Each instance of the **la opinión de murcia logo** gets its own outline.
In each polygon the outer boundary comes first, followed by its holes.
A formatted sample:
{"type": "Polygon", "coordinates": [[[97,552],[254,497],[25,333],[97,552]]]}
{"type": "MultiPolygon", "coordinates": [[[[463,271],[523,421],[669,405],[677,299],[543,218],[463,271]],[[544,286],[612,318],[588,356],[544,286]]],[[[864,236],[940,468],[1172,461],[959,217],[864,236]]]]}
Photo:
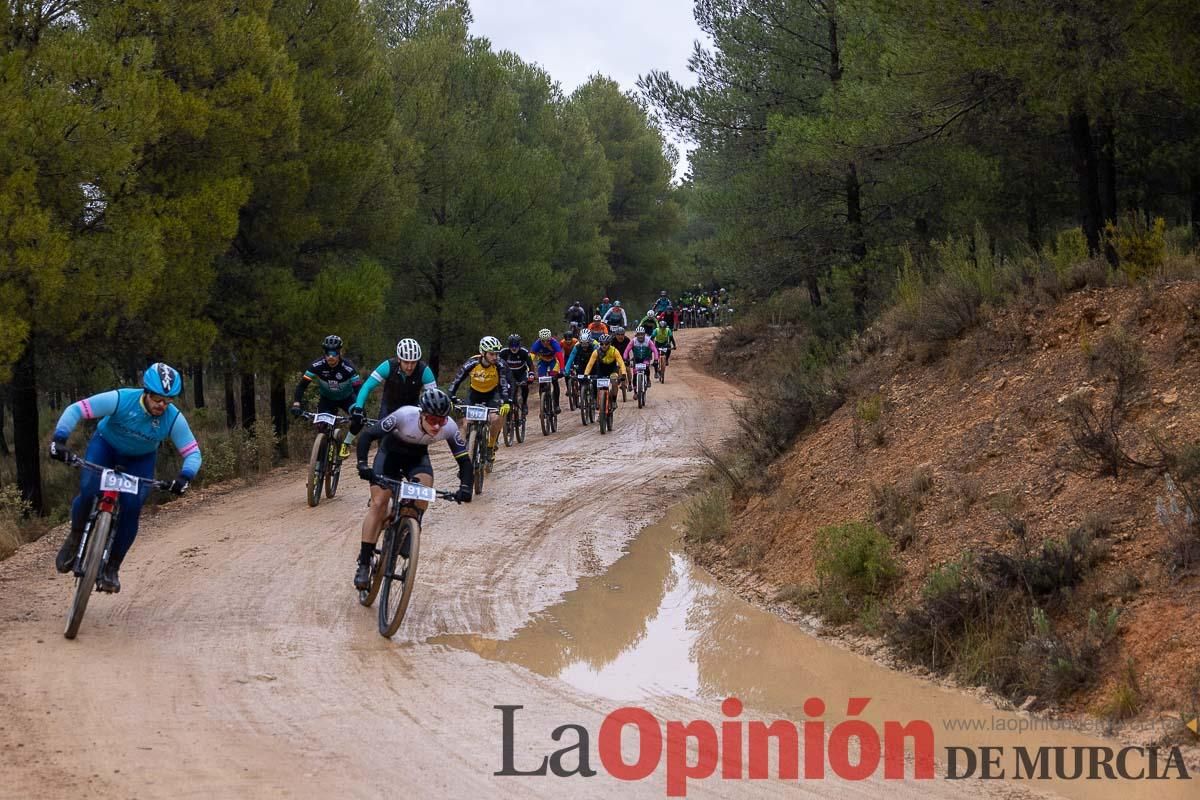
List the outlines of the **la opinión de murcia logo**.
{"type": "MultiPolygon", "coordinates": [[[[662,721],[645,709],[629,706],[611,711],[600,724],[595,751],[604,772],[624,782],[646,780],[665,762],[666,796],[686,797],[689,782],[717,777],[723,780],[823,780],[828,774],[847,781],[936,779],[934,728],[928,721],[886,721],[878,728],[860,717],[871,698],[848,698],[845,719],[830,727],[822,718],[827,706],[821,698],[808,698],[802,706],[807,720],[742,721],[743,703],[733,696],[724,700],[720,709],[725,718],[717,724],[704,720],[662,721]],[[628,760],[622,750],[622,739],[630,731],[637,733],[637,755],[628,760]],[[770,754],[775,753],[776,775],[769,774],[770,754]]],[[[944,748],[945,779],[1072,780],[1191,780],[1178,747],[953,747],[944,748]]],[[[516,764],[517,716],[523,705],[496,705],[502,724],[502,768],[492,774],[503,777],[523,776],[592,777],[599,773],[592,766],[592,733],[583,725],[566,723],[551,730],[549,738],[560,746],[542,757],[540,763],[516,764]]]]}

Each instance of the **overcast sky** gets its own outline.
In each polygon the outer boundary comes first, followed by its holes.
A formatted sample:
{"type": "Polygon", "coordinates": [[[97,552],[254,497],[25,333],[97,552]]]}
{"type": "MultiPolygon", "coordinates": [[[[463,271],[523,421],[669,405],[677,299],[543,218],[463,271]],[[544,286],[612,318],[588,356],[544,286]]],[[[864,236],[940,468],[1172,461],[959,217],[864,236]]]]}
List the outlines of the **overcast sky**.
{"type": "MultiPolygon", "coordinates": [[[[496,50],[511,50],[527,61],[539,63],[568,94],[597,72],[617,80],[623,89],[635,90],[638,77],[654,69],[664,69],[687,86],[693,83],[693,75],[685,68],[695,40],[707,41],[692,17],[693,0],[469,0],[474,19],[471,33],[488,38],[496,50]]],[[[687,170],[684,159],[676,170],[679,178],[687,170]]]]}

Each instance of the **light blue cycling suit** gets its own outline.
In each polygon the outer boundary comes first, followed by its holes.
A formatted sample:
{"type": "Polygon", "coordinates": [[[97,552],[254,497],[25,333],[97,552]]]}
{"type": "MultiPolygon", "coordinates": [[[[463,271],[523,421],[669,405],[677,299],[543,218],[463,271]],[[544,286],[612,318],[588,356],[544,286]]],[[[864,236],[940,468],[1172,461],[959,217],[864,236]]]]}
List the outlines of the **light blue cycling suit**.
{"type": "MultiPolygon", "coordinates": [[[[143,389],[127,388],[100,393],[71,404],[62,414],[55,427],[54,438],[66,440],[81,420],[101,419],[96,431],[90,439],[85,457],[89,461],[109,467],[122,466],[128,474],[153,479],[157,448],[169,437],[183,458],[180,475],[183,480],[192,481],[201,466],[200,448],[183,414],[169,403],[163,414],[155,418],[142,404],[143,389]]],[[[112,555],[118,564],[136,537],[140,510],[149,490],[145,488],[137,494],[121,494],[121,509],[112,555]]],[[[75,529],[81,529],[94,498],[99,492],[99,474],[86,470],[81,476],[80,493],[72,503],[72,524],[75,529]]]]}

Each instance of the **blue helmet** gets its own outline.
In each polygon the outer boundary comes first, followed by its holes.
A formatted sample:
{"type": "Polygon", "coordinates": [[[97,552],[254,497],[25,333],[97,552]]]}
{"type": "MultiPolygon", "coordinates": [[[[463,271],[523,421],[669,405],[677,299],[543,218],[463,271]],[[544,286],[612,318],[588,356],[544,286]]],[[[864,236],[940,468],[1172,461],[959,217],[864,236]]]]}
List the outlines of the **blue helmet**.
{"type": "Polygon", "coordinates": [[[176,397],[182,392],[182,379],[177,370],[162,362],[156,362],[148,367],[143,375],[143,388],[151,393],[167,397],[176,397]]]}

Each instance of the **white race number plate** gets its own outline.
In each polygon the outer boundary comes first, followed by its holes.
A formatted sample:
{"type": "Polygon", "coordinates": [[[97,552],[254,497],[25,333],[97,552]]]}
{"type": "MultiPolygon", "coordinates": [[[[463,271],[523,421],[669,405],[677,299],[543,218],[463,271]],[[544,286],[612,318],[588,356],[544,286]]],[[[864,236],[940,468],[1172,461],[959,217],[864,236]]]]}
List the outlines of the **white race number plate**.
{"type": "Polygon", "coordinates": [[[424,486],[420,484],[408,482],[404,482],[401,486],[401,499],[410,500],[432,502],[436,499],[436,493],[433,488],[424,486]]]}
{"type": "Polygon", "coordinates": [[[646,371],[647,367],[646,363],[639,363],[635,365],[638,372],[642,372],[646,371]]]}
{"type": "Polygon", "coordinates": [[[541,384],[551,383],[553,380],[552,376],[545,375],[543,376],[539,376],[538,381],[541,384]]]}
{"type": "Polygon", "coordinates": [[[611,384],[610,378],[600,378],[596,380],[596,385],[598,389],[609,389],[611,384]]]}
{"type": "Polygon", "coordinates": [[[113,491],[121,493],[137,494],[139,490],[139,478],[114,471],[106,468],[101,474],[100,487],[102,491],[113,491]]]}
{"type": "Polygon", "coordinates": [[[323,423],[332,425],[336,423],[336,419],[335,415],[327,413],[317,413],[314,418],[314,423],[319,424],[323,423]]]}
{"type": "Polygon", "coordinates": [[[465,414],[468,421],[483,421],[487,420],[489,411],[488,407],[482,406],[467,406],[465,414]]]}

